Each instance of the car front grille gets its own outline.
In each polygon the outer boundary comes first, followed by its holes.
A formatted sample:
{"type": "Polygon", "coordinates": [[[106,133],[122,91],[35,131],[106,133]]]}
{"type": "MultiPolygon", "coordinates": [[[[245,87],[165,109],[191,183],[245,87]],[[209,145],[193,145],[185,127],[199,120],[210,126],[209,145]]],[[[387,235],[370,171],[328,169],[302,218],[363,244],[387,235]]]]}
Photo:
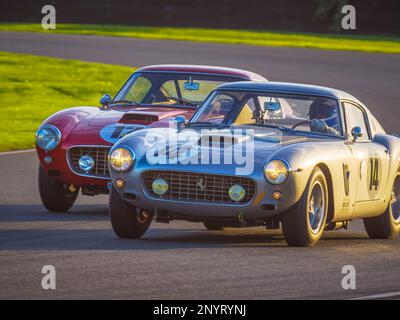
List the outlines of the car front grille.
{"type": "Polygon", "coordinates": [[[149,194],[156,198],[184,201],[215,203],[238,204],[245,204],[250,202],[254,196],[256,187],[255,182],[251,179],[242,177],[207,174],[190,172],[170,171],[145,171],[142,176],[144,187],[149,194]],[[230,199],[228,192],[230,187],[235,184],[239,184],[245,189],[246,193],[244,198],[241,202],[236,202],[230,199]],[[152,182],[158,178],[162,178],[168,182],[169,188],[167,192],[161,197],[155,194],[152,189],[152,182]]]}
{"type": "Polygon", "coordinates": [[[102,178],[110,178],[110,175],[107,162],[108,155],[111,148],[104,146],[76,146],[68,149],[69,163],[72,171],[80,175],[91,176],[102,178]],[[88,155],[92,157],[95,163],[93,168],[88,172],[81,170],[79,166],[79,159],[84,155],[88,155]]]}

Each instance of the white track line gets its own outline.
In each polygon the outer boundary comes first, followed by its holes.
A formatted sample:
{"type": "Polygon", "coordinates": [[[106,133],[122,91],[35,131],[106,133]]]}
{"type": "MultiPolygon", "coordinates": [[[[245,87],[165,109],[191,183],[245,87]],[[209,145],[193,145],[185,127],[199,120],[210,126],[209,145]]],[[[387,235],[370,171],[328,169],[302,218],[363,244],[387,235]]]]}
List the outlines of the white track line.
{"type": "Polygon", "coordinates": [[[366,300],[381,299],[400,296],[400,292],[390,292],[392,293],[387,293],[374,295],[366,296],[350,299],[351,300],[366,300]]]}
{"type": "Polygon", "coordinates": [[[13,154],[26,153],[35,151],[35,149],[28,149],[26,150],[20,150],[14,151],[0,152],[0,156],[3,155],[9,155],[13,154]]]}

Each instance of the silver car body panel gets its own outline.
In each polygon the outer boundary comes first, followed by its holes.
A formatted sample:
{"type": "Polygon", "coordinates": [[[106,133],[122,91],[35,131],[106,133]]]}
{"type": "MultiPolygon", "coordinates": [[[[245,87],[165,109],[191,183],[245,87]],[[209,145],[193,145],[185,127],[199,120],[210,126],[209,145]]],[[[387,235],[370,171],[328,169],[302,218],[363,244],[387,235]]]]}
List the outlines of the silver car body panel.
{"type": "Polygon", "coordinates": [[[116,179],[121,178],[127,182],[123,189],[117,189],[120,194],[133,194],[137,196],[136,200],[125,199],[136,206],[147,209],[173,212],[187,217],[196,216],[206,219],[212,217],[225,217],[234,218],[243,213],[247,219],[263,218],[276,215],[286,211],[299,201],[306,187],[312,172],[318,165],[326,175],[330,194],[329,221],[342,221],[375,216],[382,214],[389,204],[392,185],[400,164],[400,138],[386,134],[369,111],[360,101],[348,94],[332,89],[313,86],[275,83],[248,83],[244,82],[226,84],[219,87],[228,90],[253,90],[258,91],[269,90],[287,93],[323,95],[335,98],[340,103],[348,101],[361,107],[365,112],[371,137],[371,141],[353,142],[350,137],[334,137],[302,133],[274,135],[272,140],[270,134],[273,129],[252,127],[256,130],[254,141],[255,160],[253,173],[247,177],[253,179],[256,184],[255,196],[250,203],[243,205],[236,204],[230,205],[217,203],[180,201],[157,198],[147,193],[143,188],[142,173],[148,170],[182,171],[221,175],[234,176],[236,167],[232,165],[183,165],[163,164],[150,165],[145,158],[146,150],[151,147],[145,137],[149,130],[164,130],[166,135],[171,128],[157,129],[147,129],[130,134],[120,140],[113,148],[125,145],[135,150],[136,160],[132,169],[124,174],[110,170],[114,186],[116,179]],[[287,181],[277,186],[272,185],[266,181],[263,172],[264,164],[272,159],[283,159],[290,164],[292,171],[287,181]],[[376,173],[376,184],[372,187],[371,170],[374,170],[374,161],[380,165],[376,173]],[[271,195],[277,189],[283,194],[282,199],[274,200],[271,195]],[[262,210],[265,204],[273,206],[275,210],[262,210]],[[373,120],[374,128],[370,125],[373,120]]]}

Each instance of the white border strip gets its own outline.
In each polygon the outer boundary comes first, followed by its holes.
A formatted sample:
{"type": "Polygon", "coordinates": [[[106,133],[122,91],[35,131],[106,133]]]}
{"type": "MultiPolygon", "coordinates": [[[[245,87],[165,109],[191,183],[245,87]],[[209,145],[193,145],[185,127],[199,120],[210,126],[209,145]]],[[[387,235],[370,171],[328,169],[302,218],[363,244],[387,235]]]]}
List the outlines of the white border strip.
{"type": "Polygon", "coordinates": [[[381,299],[400,296],[400,291],[398,292],[394,292],[381,294],[366,296],[350,299],[351,300],[366,300],[381,299]]]}
{"type": "Polygon", "coordinates": [[[37,149],[28,149],[26,150],[20,150],[14,151],[0,152],[0,156],[3,155],[10,155],[15,154],[26,153],[35,151],[37,149]]]}

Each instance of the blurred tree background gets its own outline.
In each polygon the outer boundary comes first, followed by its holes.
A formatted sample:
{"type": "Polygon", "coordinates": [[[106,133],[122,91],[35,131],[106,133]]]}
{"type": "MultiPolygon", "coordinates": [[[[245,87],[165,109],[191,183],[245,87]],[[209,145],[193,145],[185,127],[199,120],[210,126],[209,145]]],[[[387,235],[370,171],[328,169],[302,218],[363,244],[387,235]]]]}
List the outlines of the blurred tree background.
{"type": "Polygon", "coordinates": [[[40,22],[42,17],[41,7],[46,4],[51,4],[55,6],[57,11],[57,22],[70,23],[111,24],[146,26],[161,26],[242,29],[256,29],[299,32],[328,32],[360,34],[385,34],[400,35],[400,20],[396,16],[400,11],[400,0],[246,0],[148,0],[4,0],[0,0],[0,22],[40,22]],[[347,4],[355,5],[357,16],[357,30],[341,30],[341,8],[347,4]]]}
{"type": "Polygon", "coordinates": [[[330,31],[340,32],[341,28],[341,18],[342,20],[341,8],[346,5],[351,3],[347,0],[317,0],[318,5],[316,9],[315,16],[318,19],[322,21],[331,21],[329,28],[330,31]]]}

